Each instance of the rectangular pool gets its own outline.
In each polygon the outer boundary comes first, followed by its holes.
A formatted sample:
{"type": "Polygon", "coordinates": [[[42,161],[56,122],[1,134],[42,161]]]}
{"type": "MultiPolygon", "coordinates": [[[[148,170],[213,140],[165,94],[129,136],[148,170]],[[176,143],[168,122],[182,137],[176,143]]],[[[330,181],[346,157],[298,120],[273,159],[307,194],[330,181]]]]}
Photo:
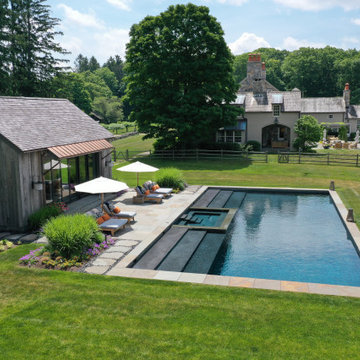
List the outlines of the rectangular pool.
{"type": "Polygon", "coordinates": [[[255,192],[247,192],[234,219],[227,232],[225,241],[216,258],[209,273],[221,275],[271,279],[353,286],[360,286],[360,258],[344,225],[329,195],[314,194],[255,192]]]}

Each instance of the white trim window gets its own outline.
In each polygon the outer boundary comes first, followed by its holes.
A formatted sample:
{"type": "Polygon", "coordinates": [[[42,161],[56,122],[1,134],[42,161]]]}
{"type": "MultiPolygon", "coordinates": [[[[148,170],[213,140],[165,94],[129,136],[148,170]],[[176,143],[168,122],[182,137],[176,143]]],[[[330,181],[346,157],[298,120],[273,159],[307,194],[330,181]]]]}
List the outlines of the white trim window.
{"type": "Polygon", "coordinates": [[[242,141],[242,135],[243,131],[241,130],[219,130],[217,133],[217,142],[236,143],[241,143],[242,141]]]}
{"type": "Polygon", "coordinates": [[[273,107],[273,116],[275,117],[279,117],[280,115],[281,110],[281,106],[278,104],[274,104],[273,107]]]}
{"type": "Polygon", "coordinates": [[[334,115],[333,117],[333,114],[329,114],[328,117],[329,119],[333,119],[334,115]]]}

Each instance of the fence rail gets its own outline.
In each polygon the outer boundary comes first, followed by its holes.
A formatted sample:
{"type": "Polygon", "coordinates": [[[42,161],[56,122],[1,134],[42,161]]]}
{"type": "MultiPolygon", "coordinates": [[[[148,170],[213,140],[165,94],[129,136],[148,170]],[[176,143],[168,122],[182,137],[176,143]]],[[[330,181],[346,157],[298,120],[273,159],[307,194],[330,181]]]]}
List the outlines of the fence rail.
{"type": "Polygon", "coordinates": [[[154,151],[150,150],[146,151],[132,151],[126,150],[125,152],[119,151],[114,151],[113,156],[114,161],[121,160],[127,161],[133,159],[141,157],[148,157],[157,159],[180,160],[194,160],[205,159],[224,160],[228,159],[239,160],[245,160],[253,162],[268,162],[268,152],[250,152],[227,150],[215,150],[193,149],[189,150],[160,150],[154,151]]]}
{"type": "Polygon", "coordinates": [[[278,153],[278,163],[303,164],[317,164],[332,165],[353,166],[357,167],[360,166],[360,158],[359,154],[350,155],[344,154],[336,154],[326,153],[322,154],[316,153],[287,153],[278,153]]]}

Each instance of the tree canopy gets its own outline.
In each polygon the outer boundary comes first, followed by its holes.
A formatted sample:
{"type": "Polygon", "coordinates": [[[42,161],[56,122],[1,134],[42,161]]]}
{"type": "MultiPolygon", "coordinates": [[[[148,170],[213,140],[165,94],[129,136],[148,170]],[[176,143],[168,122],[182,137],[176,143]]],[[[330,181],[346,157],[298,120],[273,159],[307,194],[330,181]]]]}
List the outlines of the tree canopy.
{"type": "Polygon", "coordinates": [[[0,88],[2,94],[30,96],[47,96],[49,82],[61,69],[58,63],[65,60],[57,56],[66,54],[66,52],[59,44],[54,41],[54,37],[63,33],[54,30],[59,20],[50,16],[49,6],[44,4],[46,0],[10,0],[8,1],[1,1],[0,10],[0,77],[8,79],[6,89],[0,88]]]}
{"type": "Polygon", "coordinates": [[[238,110],[228,103],[234,100],[237,87],[232,75],[232,67],[233,57],[223,38],[223,30],[214,17],[210,15],[207,7],[190,4],[172,6],[158,16],[148,16],[138,24],[133,25],[130,31],[130,41],[127,47],[126,65],[127,97],[134,108],[131,117],[137,120],[140,131],[146,133],[146,137],[158,138],[157,145],[163,147],[181,146],[186,147],[193,147],[204,141],[209,141],[219,127],[234,123],[238,110]]]}

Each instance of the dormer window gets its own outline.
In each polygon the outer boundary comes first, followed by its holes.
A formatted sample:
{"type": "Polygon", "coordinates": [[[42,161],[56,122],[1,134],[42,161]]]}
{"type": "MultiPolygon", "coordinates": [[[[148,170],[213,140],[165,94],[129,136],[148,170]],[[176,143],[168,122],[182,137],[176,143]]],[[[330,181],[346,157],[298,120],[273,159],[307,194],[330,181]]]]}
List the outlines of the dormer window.
{"type": "Polygon", "coordinates": [[[275,117],[279,117],[280,115],[281,108],[280,105],[276,104],[274,105],[273,106],[273,116],[275,117]]]}

